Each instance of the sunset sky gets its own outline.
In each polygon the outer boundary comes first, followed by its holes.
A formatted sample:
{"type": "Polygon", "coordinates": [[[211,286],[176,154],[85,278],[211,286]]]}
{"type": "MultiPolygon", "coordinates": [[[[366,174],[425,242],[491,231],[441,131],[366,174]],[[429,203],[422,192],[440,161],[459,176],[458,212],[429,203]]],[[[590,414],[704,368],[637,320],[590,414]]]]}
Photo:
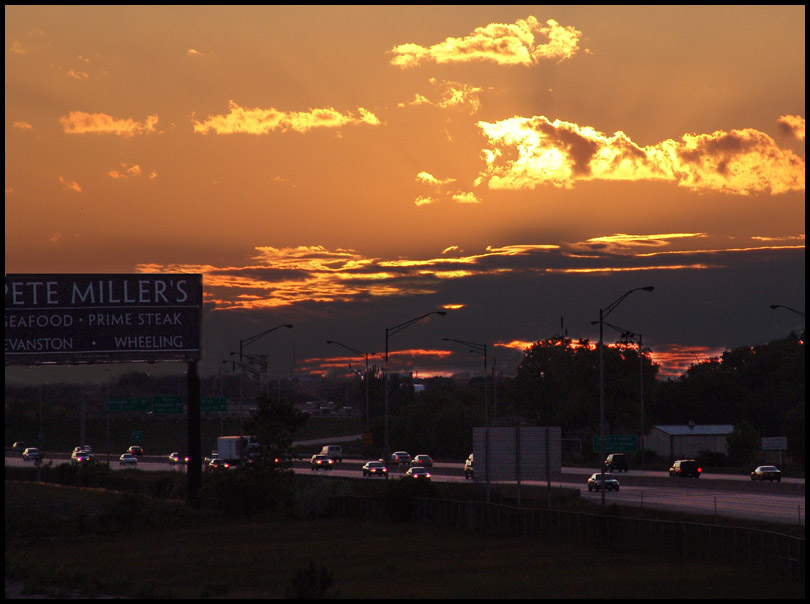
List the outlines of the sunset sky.
{"type": "MultiPolygon", "coordinates": [[[[5,6],[5,272],[17,273],[202,273],[206,303],[202,376],[219,373],[242,340],[282,324],[295,324],[252,343],[244,352],[269,356],[271,376],[341,371],[361,361],[332,340],[370,354],[379,365],[387,329],[436,310],[447,310],[447,316],[431,315],[390,338],[389,367],[423,374],[483,371],[482,356],[444,338],[486,344],[489,366],[512,375],[525,346],[557,334],[597,341],[599,311],[633,288],[653,285],[654,292],[635,292],[610,314],[608,322],[640,334],[667,376],[731,347],[768,342],[804,328],[804,318],[773,303],[805,312],[805,6],[517,6],[173,6],[5,6]]],[[[44,370],[6,369],[8,377],[42,375],[44,370]]]]}

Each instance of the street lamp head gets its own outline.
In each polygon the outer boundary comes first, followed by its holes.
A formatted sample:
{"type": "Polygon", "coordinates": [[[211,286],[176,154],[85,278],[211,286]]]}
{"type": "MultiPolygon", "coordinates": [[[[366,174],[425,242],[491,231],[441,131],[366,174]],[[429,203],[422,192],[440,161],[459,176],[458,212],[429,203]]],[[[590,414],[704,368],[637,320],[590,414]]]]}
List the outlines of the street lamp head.
{"type": "Polygon", "coordinates": [[[645,291],[651,292],[654,290],[654,286],[648,286],[640,288],[641,289],[645,291]]]}

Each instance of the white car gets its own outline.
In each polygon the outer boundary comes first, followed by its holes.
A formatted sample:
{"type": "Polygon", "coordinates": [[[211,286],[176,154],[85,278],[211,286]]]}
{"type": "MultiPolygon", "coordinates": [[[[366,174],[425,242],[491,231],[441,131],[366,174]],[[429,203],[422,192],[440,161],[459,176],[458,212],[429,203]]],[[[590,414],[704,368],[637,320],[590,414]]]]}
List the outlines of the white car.
{"type": "Polygon", "coordinates": [[[119,465],[132,465],[137,466],[137,457],[133,454],[127,453],[123,453],[119,458],[119,465]]]}

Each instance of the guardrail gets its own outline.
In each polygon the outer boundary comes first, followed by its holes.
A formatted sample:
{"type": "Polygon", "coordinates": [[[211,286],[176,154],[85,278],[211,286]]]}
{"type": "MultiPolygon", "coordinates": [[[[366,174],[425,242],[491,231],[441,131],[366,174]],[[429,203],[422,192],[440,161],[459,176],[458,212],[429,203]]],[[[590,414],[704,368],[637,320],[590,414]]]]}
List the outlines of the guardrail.
{"type": "MultiPolygon", "coordinates": [[[[805,575],[805,538],[758,529],[667,520],[634,518],[537,508],[524,508],[484,502],[431,499],[414,499],[412,517],[414,521],[471,531],[502,535],[532,537],[550,543],[577,543],[584,546],[604,548],[613,551],[631,551],[679,558],[711,561],[721,559],[803,579],[805,575]]],[[[337,496],[330,498],[330,512],[334,515],[380,520],[385,518],[385,511],[375,497],[337,496]]]]}

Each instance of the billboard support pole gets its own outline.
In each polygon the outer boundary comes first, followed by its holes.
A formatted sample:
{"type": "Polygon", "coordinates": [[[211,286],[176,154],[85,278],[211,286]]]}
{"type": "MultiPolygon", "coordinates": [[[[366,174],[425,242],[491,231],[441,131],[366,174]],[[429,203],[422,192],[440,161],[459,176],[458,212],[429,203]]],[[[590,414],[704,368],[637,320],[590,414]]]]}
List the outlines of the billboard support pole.
{"type": "Polygon", "coordinates": [[[188,457],[187,472],[187,504],[194,509],[200,509],[199,493],[201,488],[202,472],[201,445],[201,412],[200,381],[195,360],[187,363],[187,422],[188,448],[187,453],[188,457]]]}

